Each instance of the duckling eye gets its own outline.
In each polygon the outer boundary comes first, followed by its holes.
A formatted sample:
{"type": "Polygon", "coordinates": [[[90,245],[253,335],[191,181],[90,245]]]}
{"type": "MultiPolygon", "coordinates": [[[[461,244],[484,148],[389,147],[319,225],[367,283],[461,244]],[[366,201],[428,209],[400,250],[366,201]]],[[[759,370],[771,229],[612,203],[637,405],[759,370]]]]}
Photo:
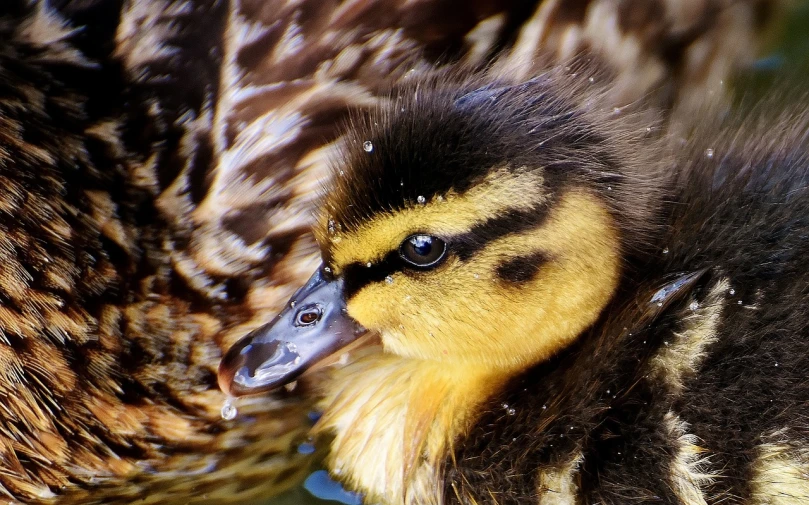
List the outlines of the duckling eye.
{"type": "Polygon", "coordinates": [[[446,242],[437,237],[419,234],[408,237],[400,247],[400,255],[406,262],[412,266],[423,269],[433,267],[437,265],[444,259],[447,248],[446,242]]]}

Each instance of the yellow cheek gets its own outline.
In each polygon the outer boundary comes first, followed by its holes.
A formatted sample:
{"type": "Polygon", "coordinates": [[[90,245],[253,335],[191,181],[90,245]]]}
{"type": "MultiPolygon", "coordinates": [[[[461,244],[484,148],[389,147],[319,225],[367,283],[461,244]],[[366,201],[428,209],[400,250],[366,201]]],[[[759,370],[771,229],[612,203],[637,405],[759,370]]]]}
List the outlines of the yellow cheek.
{"type": "Polygon", "coordinates": [[[367,286],[354,296],[348,305],[349,314],[366,327],[380,332],[387,351],[404,357],[424,359],[462,361],[501,368],[519,367],[545,359],[565,346],[596,319],[611,296],[618,282],[619,268],[618,238],[605,211],[586,195],[570,195],[560,202],[559,214],[544,227],[522,235],[509,236],[492,243],[466,264],[453,257],[435,271],[419,273],[398,273],[391,276],[391,282],[381,282],[367,286]],[[504,259],[538,251],[546,252],[551,261],[541,266],[533,281],[523,284],[513,284],[495,277],[496,267],[504,259]]]}

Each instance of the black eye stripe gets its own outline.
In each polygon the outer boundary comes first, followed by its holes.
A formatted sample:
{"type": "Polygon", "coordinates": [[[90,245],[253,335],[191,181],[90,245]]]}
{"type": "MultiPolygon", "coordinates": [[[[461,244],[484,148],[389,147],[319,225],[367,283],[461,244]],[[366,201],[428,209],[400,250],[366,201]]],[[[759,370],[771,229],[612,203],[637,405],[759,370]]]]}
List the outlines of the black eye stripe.
{"type": "MultiPolygon", "coordinates": [[[[389,252],[382,260],[371,264],[355,262],[348,265],[343,269],[344,285],[344,294],[346,301],[352,297],[365,286],[372,283],[384,281],[386,277],[405,270],[423,269],[430,268],[443,261],[450,249],[449,244],[440,239],[441,254],[438,259],[428,265],[417,265],[403,259],[400,248],[389,252]]],[[[405,242],[415,236],[428,236],[424,234],[415,234],[408,237],[405,242]]],[[[434,243],[432,247],[436,247],[440,244],[434,243]]]]}
{"type": "Polygon", "coordinates": [[[462,261],[467,261],[480,251],[485,248],[488,243],[508,235],[517,234],[540,227],[548,216],[548,205],[539,208],[527,210],[509,210],[498,216],[487,220],[472,227],[469,232],[451,238],[452,249],[462,261]]]}
{"type": "Polygon", "coordinates": [[[370,267],[366,264],[357,262],[347,265],[344,269],[343,275],[344,279],[344,295],[346,300],[350,299],[361,289],[367,285],[376,282],[381,282],[388,276],[405,269],[406,265],[400,256],[398,250],[394,250],[389,252],[380,262],[372,263],[370,267]]]}

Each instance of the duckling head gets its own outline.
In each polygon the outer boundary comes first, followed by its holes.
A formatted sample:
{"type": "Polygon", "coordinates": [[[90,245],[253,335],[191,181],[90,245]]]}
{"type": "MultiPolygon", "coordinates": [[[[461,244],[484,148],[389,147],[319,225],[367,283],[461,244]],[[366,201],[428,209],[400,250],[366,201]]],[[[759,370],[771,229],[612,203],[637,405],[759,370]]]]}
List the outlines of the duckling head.
{"type": "Polygon", "coordinates": [[[254,331],[230,350],[220,365],[220,384],[228,394],[248,394],[281,386],[368,331],[379,336],[384,352],[364,356],[338,372],[325,394],[319,429],[332,432],[331,468],[368,496],[389,503],[432,503],[437,462],[474,418],[482,403],[511,377],[567,348],[601,316],[626,276],[631,257],[642,254],[644,239],[653,233],[660,177],[657,162],[643,157],[646,129],[599,105],[599,95],[566,76],[550,75],[521,84],[477,83],[439,79],[411,87],[392,99],[389,108],[353,122],[319,215],[316,232],[324,263],[275,321],[254,331]]]}
{"type": "Polygon", "coordinates": [[[585,91],[580,82],[553,74],[516,85],[489,83],[484,85],[438,80],[408,89],[370,119],[355,119],[336,167],[333,184],[326,193],[315,232],[322,250],[323,265],[276,320],[243,339],[223,360],[220,379],[223,389],[236,395],[272,388],[293,379],[310,366],[370,330],[380,336],[385,352],[405,358],[447,363],[509,374],[546,359],[569,344],[598,318],[618,286],[623,261],[647,236],[656,198],[654,162],[642,159],[639,138],[646,128],[631,129],[623,117],[599,107],[597,93],[585,91]]]}

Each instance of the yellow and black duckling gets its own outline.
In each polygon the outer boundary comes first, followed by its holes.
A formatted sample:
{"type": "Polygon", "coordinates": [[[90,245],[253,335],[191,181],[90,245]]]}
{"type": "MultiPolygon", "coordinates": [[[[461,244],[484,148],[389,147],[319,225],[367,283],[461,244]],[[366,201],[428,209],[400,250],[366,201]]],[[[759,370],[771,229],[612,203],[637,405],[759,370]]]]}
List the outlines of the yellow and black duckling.
{"type": "Polygon", "coordinates": [[[325,384],[324,412],[316,431],[333,435],[328,462],[332,473],[375,503],[708,504],[797,504],[809,501],[809,441],[806,434],[809,394],[806,381],[809,272],[805,263],[809,225],[809,122],[806,114],[785,115],[773,123],[748,117],[743,129],[707,129],[682,145],[659,135],[645,117],[604,107],[586,76],[552,72],[516,85],[505,78],[438,78],[415,83],[392,98],[390,107],[353,122],[315,228],[323,264],[274,321],[250,334],[227,353],[220,368],[220,384],[229,394],[242,395],[279,387],[368,332],[381,338],[381,348],[369,347],[325,384]]]}

